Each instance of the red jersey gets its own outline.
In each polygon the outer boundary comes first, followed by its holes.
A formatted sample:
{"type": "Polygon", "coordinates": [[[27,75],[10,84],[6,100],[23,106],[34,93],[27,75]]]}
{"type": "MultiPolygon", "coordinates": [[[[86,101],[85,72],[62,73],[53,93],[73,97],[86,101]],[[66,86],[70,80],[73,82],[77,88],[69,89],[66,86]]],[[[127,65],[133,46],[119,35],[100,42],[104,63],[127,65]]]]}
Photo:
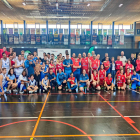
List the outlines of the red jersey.
{"type": "Polygon", "coordinates": [[[73,63],[75,61],[76,60],[72,57],[71,59],[73,63]]]}
{"type": "Polygon", "coordinates": [[[97,59],[98,61],[99,66],[100,65],[100,61],[101,60],[97,59]]]}
{"type": "Polygon", "coordinates": [[[55,68],[55,66],[54,64],[49,64],[52,66],[54,66],[53,68],[49,68],[49,70],[52,69],[54,73],[56,73],[55,68]]]}
{"type": "Polygon", "coordinates": [[[79,57],[77,61],[81,62],[81,58],[80,60],[79,57]]]}
{"type": "Polygon", "coordinates": [[[98,79],[98,74],[94,75],[93,73],[93,78],[96,82],[98,79]]]}
{"type": "Polygon", "coordinates": [[[134,66],[132,64],[128,65],[130,64],[126,63],[125,68],[125,73],[127,73],[127,68],[131,69],[130,70],[130,73],[133,74],[132,67],[134,66]]]}
{"type": "Polygon", "coordinates": [[[109,79],[107,76],[105,79],[107,85],[111,85],[112,81],[112,78],[109,79]]]}
{"type": "Polygon", "coordinates": [[[15,62],[11,60],[11,66],[15,65],[15,62]]]}
{"type": "Polygon", "coordinates": [[[60,67],[63,72],[64,69],[62,61],[61,63],[57,63],[56,66],[56,70],[58,71],[60,67]]]}
{"type": "Polygon", "coordinates": [[[120,70],[119,69],[116,73],[116,75],[120,74],[120,70]]]}
{"type": "Polygon", "coordinates": [[[93,61],[93,57],[92,55],[89,59],[92,61],[93,61]]]}
{"type": "Polygon", "coordinates": [[[136,68],[136,71],[140,71],[140,60],[136,60],[136,66],[137,64],[136,68]]]}
{"type": "Polygon", "coordinates": [[[104,80],[105,78],[105,70],[99,70],[99,78],[100,80],[104,80]]]}
{"type": "Polygon", "coordinates": [[[100,62],[96,59],[91,61],[91,66],[93,70],[96,70],[98,67],[98,62],[100,62]]]}
{"type": "Polygon", "coordinates": [[[126,71],[125,75],[126,73],[126,77],[130,76],[131,75],[130,71],[128,74],[126,71]]]}
{"type": "Polygon", "coordinates": [[[122,67],[123,65],[122,61],[117,61],[119,60],[115,61],[115,66],[116,70],[119,70],[121,65],[122,67]]]}
{"type": "MultiPolygon", "coordinates": [[[[75,81],[75,77],[71,78],[72,77],[68,78],[68,80],[74,80],[75,81]]],[[[76,83],[72,81],[70,81],[70,84],[74,84],[76,83]]]]}
{"type": "Polygon", "coordinates": [[[120,85],[124,85],[123,84],[125,81],[125,76],[120,74],[117,75],[117,80],[120,80],[116,82],[118,83],[116,84],[120,85]]]}
{"type": "Polygon", "coordinates": [[[82,71],[83,69],[88,70],[89,60],[88,62],[88,57],[84,58],[81,59],[81,63],[82,71]]]}
{"type": "MultiPolygon", "coordinates": [[[[76,62],[75,60],[73,63],[73,66],[79,66],[79,61],[76,62]]],[[[73,72],[77,70],[77,68],[73,68],[73,72]]]]}
{"type": "Polygon", "coordinates": [[[104,61],[103,65],[104,63],[104,70],[108,71],[107,70],[111,67],[107,67],[105,66],[110,66],[110,62],[108,61],[104,61]]]}

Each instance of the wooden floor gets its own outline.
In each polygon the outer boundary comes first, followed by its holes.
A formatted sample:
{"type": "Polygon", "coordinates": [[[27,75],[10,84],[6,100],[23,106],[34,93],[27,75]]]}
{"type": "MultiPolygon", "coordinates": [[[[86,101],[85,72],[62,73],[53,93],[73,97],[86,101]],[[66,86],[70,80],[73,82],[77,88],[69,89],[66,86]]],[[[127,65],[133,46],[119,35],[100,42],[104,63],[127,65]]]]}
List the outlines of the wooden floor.
{"type": "Polygon", "coordinates": [[[21,94],[13,95],[5,95],[0,97],[0,139],[7,140],[65,140],[140,140],[140,93],[137,91],[125,90],[127,91],[117,91],[113,92],[109,91],[96,91],[93,93],[67,93],[60,91],[50,91],[47,93],[41,94],[19,95],[21,94]]]}

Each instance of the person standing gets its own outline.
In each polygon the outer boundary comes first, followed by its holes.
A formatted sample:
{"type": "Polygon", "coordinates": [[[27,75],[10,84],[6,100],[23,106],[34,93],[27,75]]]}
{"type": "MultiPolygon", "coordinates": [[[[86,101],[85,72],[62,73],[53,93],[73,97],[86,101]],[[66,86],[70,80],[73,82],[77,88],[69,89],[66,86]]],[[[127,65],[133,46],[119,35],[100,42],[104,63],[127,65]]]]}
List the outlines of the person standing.
{"type": "Polygon", "coordinates": [[[90,67],[92,71],[94,70],[98,71],[99,66],[99,62],[96,58],[96,55],[93,55],[93,59],[91,59],[90,67]]]}
{"type": "Polygon", "coordinates": [[[29,56],[28,54],[27,59],[24,63],[26,70],[27,68],[28,74],[28,76],[29,78],[32,73],[34,76],[34,69],[35,65],[33,61],[33,60],[30,59],[30,54],[29,56]]]}
{"type": "MultiPolygon", "coordinates": [[[[108,58],[108,53],[105,53],[105,56],[102,60],[103,63],[106,59],[107,56],[108,58]]],[[[111,59],[109,58],[110,63],[111,61],[111,59]]]]}
{"type": "Polygon", "coordinates": [[[13,60],[14,62],[19,58],[16,56],[16,52],[13,52],[13,60]]]}
{"type": "Polygon", "coordinates": [[[2,53],[3,59],[0,60],[0,69],[5,68],[6,68],[6,74],[8,74],[9,68],[10,70],[11,63],[9,59],[8,57],[7,59],[7,54],[6,56],[5,52],[2,53]]]}
{"type": "Polygon", "coordinates": [[[140,73],[140,55],[138,55],[136,62],[136,71],[139,75],[140,73]]]}
{"type": "Polygon", "coordinates": [[[24,69],[24,62],[25,61],[21,60],[21,55],[18,55],[18,58],[15,62],[15,67],[14,65],[15,69],[16,77],[17,79],[22,73],[24,69]]]}
{"type": "Polygon", "coordinates": [[[134,54],[132,52],[131,56],[131,60],[130,58],[131,62],[131,63],[134,67],[135,69],[136,67],[136,58],[134,58],[134,54]]]}
{"type": "Polygon", "coordinates": [[[119,69],[120,71],[120,66],[124,67],[123,66],[122,60],[121,62],[120,60],[120,56],[117,56],[117,60],[115,62],[115,67],[116,73],[119,69]]]}
{"type": "Polygon", "coordinates": [[[113,56],[111,60],[110,70],[112,77],[113,83],[115,86],[115,77],[116,73],[115,68],[115,61],[113,56]]]}
{"type": "Polygon", "coordinates": [[[104,70],[106,71],[106,75],[107,77],[108,73],[110,73],[110,64],[109,57],[106,57],[106,59],[103,63],[104,67],[104,70]]]}
{"type": "Polygon", "coordinates": [[[86,74],[90,75],[89,74],[89,68],[90,62],[88,58],[87,56],[86,58],[86,53],[84,51],[83,56],[83,58],[81,60],[81,68],[82,72],[85,68],[86,71],[86,74]]]}
{"type": "Polygon", "coordinates": [[[69,54],[66,54],[66,59],[63,61],[64,71],[66,74],[66,78],[67,80],[70,76],[71,71],[72,73],[72,67],[73,63],[71,59],[69,59],[69,54]]]}
{"type": "Polygon", "coordinates": [[[123,65],[124,68],[125,66],[125,64],[127,60],[125,55],[124,57],[124,51],[121,51],[120,61],[122,61],[123,65]]]}

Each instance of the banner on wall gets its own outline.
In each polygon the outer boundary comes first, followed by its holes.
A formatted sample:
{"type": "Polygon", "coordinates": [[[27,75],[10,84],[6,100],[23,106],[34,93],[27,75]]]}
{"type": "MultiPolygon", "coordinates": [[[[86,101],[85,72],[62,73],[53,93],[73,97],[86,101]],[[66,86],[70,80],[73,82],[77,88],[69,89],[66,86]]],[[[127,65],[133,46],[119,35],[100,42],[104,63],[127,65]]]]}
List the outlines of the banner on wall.
{"type": "Polygon", "coordinates": [[[18,30],[18,28],[15,28],[14,31],[14,44],[19,44],[19,43],[18,30]]]}
{"type": "Polygon", "coordinates": [[[40,34],[40,29],[36,29],[36,34],[40,34]]]}
{"type": "Polygon", "coordinates": [[[30,33],[30,29],[26,29],[26,42],[27,44],[31,44],[31,38],[30,33]]]}
{"type": "Polygon", "coordinates": [[[76,29],[76,44],[80,44],[80,29],[76,29]]]}
{"type": "Polygon", "coordinates": [[[112,45],[112,29],[108,29],[108,45],[112,45]]]}
{"type": "Polygon", "coordinates": [[[13,34],[13,28],[9,28],[9,34],[13,34]]]}
{"type": "Polygon", "coordinates": [[[22,44],[23,44],[23,39],[24,41],[23,34],[23,29],[21,27],[19,30],[19,43],[22,44]]]}
{"type": "Polygon", "coordinates": [[[125,34],[132,35],[134,35],[134,29],[126,29],[125,32],[125,34]]]}
{"type": "Polygon", "coordinates": [[[28,34],[30,34],[30,29],[26,28],[26,34],[30,35],[28,34]]]}
{"type": "Polygon", "coordinates": [[[41,34],[42,32],[42,44],[46,44],[47,40],[46,42],[46,29],[44,29],[46,28],[42,29],[41,34]]]}
{"type": "Polygon", "coordinates": [[[3,31],[3,38],[4,44],[8,44],[8,37],[7,32],[7,28],[4,28],[3,31]]]}
{"type": "Polygon", "coordinates": [[[86,34],[85,36],[86,32],[85,34],[85,29],[81,29],[81,40],[80,38],[81,45],[85,45],[86,39],[86,34]]]}
{"type": "Polygon", "coordinates": [[[120,29],[120,45],[124,45],[124,29],[120,29]]]}
{"type": "Polygon", "coordinates": [[[43,55],[44,51],[47,55],[47,53],[51,53],[52,55],[52,52],[55,56],[55,59],[57,59],[57,55],[61,53],[62,53],[62,56],[66,56],[65,53],[65,51],[68,51],[70,57],[71,55],[71,49],[38,49],[38,56],[42,58],[43,58],[43,55]]]}
{"type": "Polygon", "coordinates": [[[103,44],[107,44],[107,29],[103,29],[103,44]]]}
{"type": "Polygon", "coordinates": [[[63,44],[63,29],[59,29],[59,44],[63,44]]]}
{"type": "Polygon", "coordinates": [[[35,28],[31,28],[31,44],[35,44],[35,28]]]}
{"type": "Polygon", "coordinates": [[[58,29],[54,29],[54,43],[57,44],[58,44],[58,29]]]}
{"type": "Polygon", "coordinates": [[[102,29],[98,29],[98,44],[102,44],[102,39],[103,41],[102,36],[102,29]]]}
{"type": "Polygon", "coordinates": [[[13,34],[9,34],[9,44],[14,44],[14,35],[13,34]]]}
{"type": "Polygon", "coordinates": [[[120,37],[119,34],[119,29],[115,29],[115,44],[119,44],[120,37]]]}
{"type": "Polygon", "coordinates": [[[75,29],[71,29],[70,32],[70,44],[75,45],[75,29]]]}
{"type": "Polygon", "coordinates": [[[53,44],[53,29],[49,29],[49,42],[48,40],[49,44],[53,44]]]}
{"type": "Polygon", "coordinates": [[[97,29],[93,29],[92,38],[92,44],[95,45],[97,44],[97,29]]]}
{"type": "Polygon", "coordinates": [[[90,45],[90,29],[86,29],[86,45],[90,45]]]}
{"type": "Polygon", "coordinates": [[[64,29],[64,45],[68,45],[68,29],[64,29]]]}

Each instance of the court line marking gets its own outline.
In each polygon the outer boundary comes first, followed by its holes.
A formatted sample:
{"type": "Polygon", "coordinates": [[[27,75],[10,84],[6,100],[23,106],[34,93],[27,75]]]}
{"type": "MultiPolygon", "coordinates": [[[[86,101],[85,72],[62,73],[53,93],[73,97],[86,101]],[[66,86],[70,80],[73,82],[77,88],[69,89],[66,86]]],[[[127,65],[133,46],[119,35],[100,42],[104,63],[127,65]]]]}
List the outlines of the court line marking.
{"type": "MultiPolygon", "coordinates": [[[[55,118],[57,119],[58,118],[119,118],[122,116],[49,116],[47,117],[41,117],[41,119],[42,119],[53,118],[51,119],[55,118]]],[[[2,119],[36,119],[39,117],[0,117],[0,121],[2,119]]],[[[123,116],[126,117],[137,118],[138,117],[139,119],[140,116],[123,116]]]]}
{"type": "Polygon", "coordinates": [[[34,137],[36,131],[40,120],[44,109],[48,98],[49,96],[50,91],[49,91],[46,97],[45,101],[43,105],[40,113],[36,123],[34,129],[32,133],[32,137],[34,137]]]}
{"type": "MultiPolygon", "coordinates": [[[[47,102],[46,104],[60,103],[105,103],[106,101],[56,101],[52,102],[47,102]]],[[[14,103],[16,104],[17,103],[28,103],[26,104],[31,103],[43,103],[45,102],[0,102],[0,104],[4,104],[5,103],[5,104],[9,103],[13,104],[11,103],[15,104],[14,103]]],[[[108,101],[109,102],[129,102],[127,103],[131,102],[129,103],[134,102],[140,102],[140,101],[108,101]]]]}
{"type": "MultiPolygon", "coordinates": [[[[106,100],[106,102],[110,107],[114,109],[114,111],[116,111],[127,123],[133,127],[135,131],[137,131],[140,135],[140,132],[132,123],[128,122],[124,116],[113,106],[101,95],[97,93],[105,102],[106,100]]],[[[110,93],[108,91],[105,92],[110,93]]]]}
{"type": "MultiPolygon", "coordinates": [[[[123,136],[140,136],[140,134],[88,134],[86,135],[35,135],[34,138],[38,138],[41,137],[39,138],[44,137],[91,137],[89,136],[93,137],[91,136],[96,137],[98,137],[96,136],[101,137],[107,137],[116,136],[114,137],[123,136]]],[[[33,136],[0,136],[0,140],[2,138],[30,138],[33,136]]]]}

